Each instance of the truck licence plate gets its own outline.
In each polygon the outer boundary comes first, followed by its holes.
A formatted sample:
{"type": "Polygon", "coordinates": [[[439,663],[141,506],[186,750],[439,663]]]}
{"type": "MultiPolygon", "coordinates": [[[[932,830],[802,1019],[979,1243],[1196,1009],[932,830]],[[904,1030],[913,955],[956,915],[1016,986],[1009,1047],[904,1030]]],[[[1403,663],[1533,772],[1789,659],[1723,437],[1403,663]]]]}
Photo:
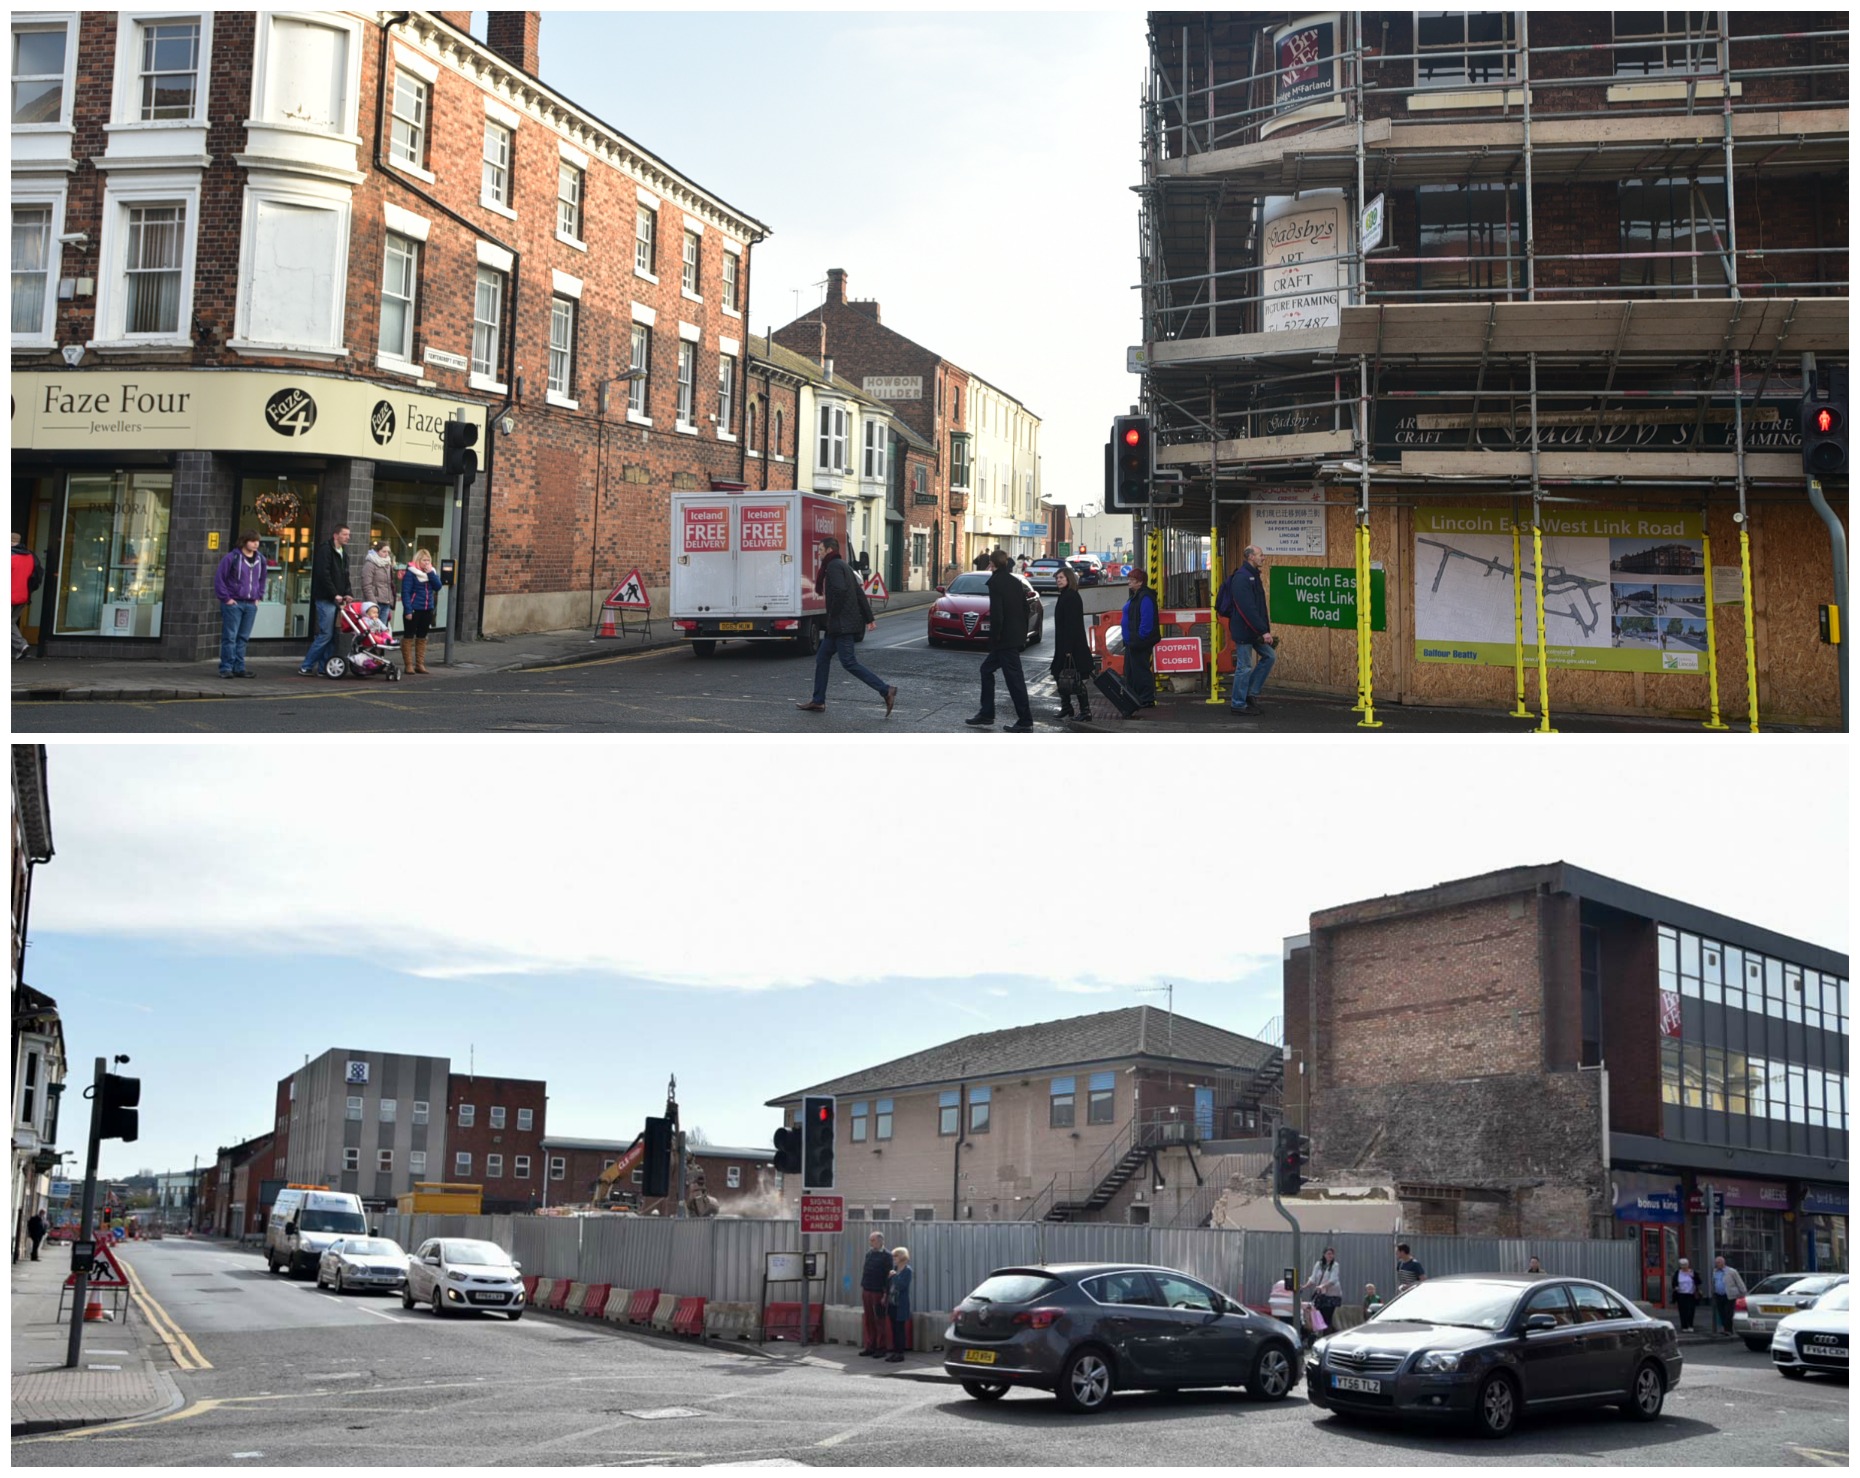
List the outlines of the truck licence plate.
{"type": "Polygon", "coordinates": [[[718,629],[722,631],[746,631],[753,630],[755,623],[747,621],[725,621],[719,623],[718,629]]]}
{"type": "Polygon", "coordinates": [[[963,1358],[966,1363],[971,1363],[989,1365],[996,1362],[996,1352],[992,1350],[969,1349],[964,1351],[963,1358]]]}
{"type": "Polygon", "coordinates": [[[1332,1388],[1336,1390],[1344,1390],[1375,1394],[1381,1394],[1381,1381],[1355,1376],[1332,1375],[1332,1388]]]}

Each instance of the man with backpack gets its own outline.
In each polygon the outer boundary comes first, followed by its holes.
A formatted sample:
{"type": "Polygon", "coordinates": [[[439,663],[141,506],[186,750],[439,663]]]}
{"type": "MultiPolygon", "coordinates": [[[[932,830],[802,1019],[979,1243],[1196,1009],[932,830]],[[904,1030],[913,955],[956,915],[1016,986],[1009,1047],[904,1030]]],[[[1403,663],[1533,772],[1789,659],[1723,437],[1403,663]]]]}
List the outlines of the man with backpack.
{"type": "Polygon", "coordinates": [[[22,535],[15,531],[12,536],[11,598],[12,602],[12,656],[17,659],[30,652],[31,646],[22,633],[20,624],[27,611],[32,596],[38,589],[42,580],[42,570],[36,554],[29,548],[23,547],[22,535]]]}
{"type": "Polygon", "coordinates": [[[1230,715],[1256,714],[1259,710],[1258,697],[1275,662],[1278,637],[1271,631],[1262,567],[1263,551],[1254,544],[1245,548],[1242,561],[1224,585],[1216,603],[1216,613],[1227,618],[1235,656],[1235,669],[1229,700],[1230,715]]]}

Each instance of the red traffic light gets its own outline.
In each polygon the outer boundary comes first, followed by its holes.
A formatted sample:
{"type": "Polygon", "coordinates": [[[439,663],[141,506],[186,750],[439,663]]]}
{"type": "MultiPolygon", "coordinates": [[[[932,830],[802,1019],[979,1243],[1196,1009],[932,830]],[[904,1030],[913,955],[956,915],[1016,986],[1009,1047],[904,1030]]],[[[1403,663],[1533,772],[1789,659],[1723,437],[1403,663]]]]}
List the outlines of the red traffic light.
{"type": "Polygon", "coordinates": [[[1829,434],[1837,428],[1838,418],[1835,412],[1831,409],[1823,407],[1816,412],[1815,421],[1816,430],[1823,435],[1829,434]]]}
{"type": "Polygon", "coordinates": [[[825,1123],[830,1119],[831,1111],[827,1104],[822,1103],[818,1110],[817,1117],[819,1122],[825,1123]]]}
{"type": "Polygon", "coordinates": [[[1139,445],[1142,439],[1142,433],[1139,428],[1133,426],[1127,428],[1124,433],[1124,440],[1126,444],[1133,447],[1139,445]]]}

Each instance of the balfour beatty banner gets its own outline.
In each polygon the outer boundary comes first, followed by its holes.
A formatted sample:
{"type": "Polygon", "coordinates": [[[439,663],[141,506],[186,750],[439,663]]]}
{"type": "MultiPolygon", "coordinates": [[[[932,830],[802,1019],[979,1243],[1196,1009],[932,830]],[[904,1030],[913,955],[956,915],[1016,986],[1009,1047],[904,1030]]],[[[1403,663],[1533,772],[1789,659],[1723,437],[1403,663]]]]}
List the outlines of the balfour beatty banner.
{"type": "Polygon", "coordinates": [[[12,376],[12,442],[14,449],[110,451],[197,450],[340,456],[430,466],[443,463],[443,423],[461,408],[483,431],[485,407],[358,380],[271,371],[160,371],[104,368],[53,372],[15,372],[12,376]]]}
{"type": "MultiPolygon", "coordinates": [[[[1355,631],[1357,618],[1356,571],[1348,568],[1275,565],[1267,570],[1269,616],[1273,626],[1320,626],[1355,631]]],[[[1374,631],[1386,630],[1385,571],[1371,567],[1371,626],[1374,631]]]]}
{"type": "MultiPolygon", "coordinates": [[[[1673,509],[1642,511],[1582,508],[1545,511],[1543,549],[1545,623],[1549,666],[1603,671],[1698,672],[1706,665],[1706,596],[1701,519],[1696,512],[1673,509]]],[[[1513,567],[1510,512],[1502,508],[1424,507],[1415,510],[1415,656],[1425,662],[1512,666],[1514,659],[1514,580],[1523,580],[1525,664],[1536,664],[1536,573],[1530,529],[1521,530],[1517,571],[1513,567]]]]}

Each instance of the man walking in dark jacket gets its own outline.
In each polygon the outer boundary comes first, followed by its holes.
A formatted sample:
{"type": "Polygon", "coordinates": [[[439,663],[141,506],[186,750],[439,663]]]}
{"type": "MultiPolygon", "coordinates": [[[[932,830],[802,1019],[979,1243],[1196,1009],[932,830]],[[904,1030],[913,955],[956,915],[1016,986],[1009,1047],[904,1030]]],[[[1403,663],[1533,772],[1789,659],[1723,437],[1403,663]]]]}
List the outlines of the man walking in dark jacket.
{"type": "Polygon", "coordinates": [[[1244,551],[1243,561],[1228,581],[1217,606],[1220,614],[1227,615],[1235,657],[1235,670],[1230,696],[1230,713],[1235,715],[1258,713],[1258,697],[1275,662],[1277,637],[1271,630],[1262,567],[1263,550],[1250,544],[1244,551]]]}
{"type": "Polygon", "coordinates": [[[315,622],[315,633],[312,645],[305,657],[299,676],[319,675],[321,663],[332,651],[335,614],[338,603],[348,598],[350,591],[349,574],[344,547],[350,538],[350,528],[346,523],[337,527],[328,543],[318,546],[313,557],[311,591],[315,622]]]}
{"type": "Polygon", "coordinates": [[[875,1231],[870,1234],[861,1277],[861,1286],[863,1318],[861,1356],[883,1356],[889,1352],[889,1318],[886,1306],[886,1295],[893,1257],[885,1248],[883,1233],[875,1231]]]}
{"type": "Polygon", "coordinates": [[[823,638],[817,654],[813,691],[810,701],[796,705],[805,712],[824,712],[827,687],[833,658],[837,655],[844,669],[882,695],[887,719],[892,713],[898,691],[858,662],[855,643],[863,632],[875,628],[875,619],[856,572],[841,556],[837,540],[830,535],[822,540],[823,560],[816,582],[816,591],[824,596],[826,609],[823,638]]]}
{"type": "Polygon", "coordinates": [[[1018,721],[1005,727],[1008,732],[1031,732],[1034,727],[1020,656],[1027,639],[1027,587],[1013,572],[1013,557],[999,548],[992,555],[993,572],[987,583],[990,601],[989,653],[980,670],[982,686],[980,711],[964,722],[971,727],[993,727],[995,711],[995,671],[1002,672],[1018,721]]]}
{"type": "Polygon", "coordinates": [[[214,594],[221,604],[222,625],[218,674],[224,678],[254,677],[246,668],[246,650],[255,620],[257,603],[263,598],[269,575],[269,562],[259,555],[260,537],[256,532],[247,531],[240,534],[236,544],[220,561],[215,573],[214,594]]]}

